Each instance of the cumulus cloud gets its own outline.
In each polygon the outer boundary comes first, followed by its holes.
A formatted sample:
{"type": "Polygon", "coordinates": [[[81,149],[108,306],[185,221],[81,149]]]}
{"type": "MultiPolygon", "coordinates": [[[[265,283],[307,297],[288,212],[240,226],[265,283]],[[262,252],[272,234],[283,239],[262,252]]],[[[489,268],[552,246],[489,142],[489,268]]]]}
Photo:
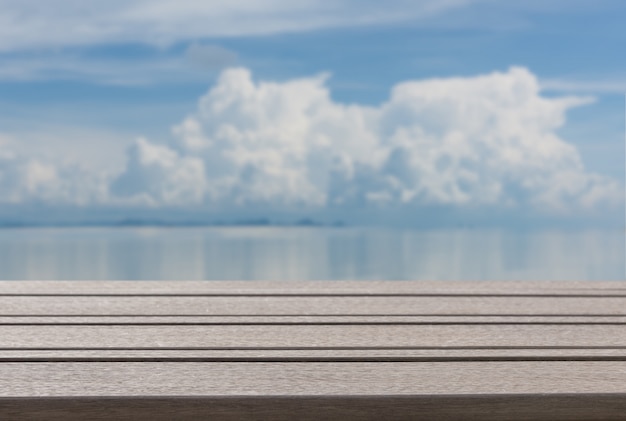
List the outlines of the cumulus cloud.
{"type": "Polygon", "coordinates": [[[164,144],[140,138],[128,149],[126,168],[111,176],[83,173],[67,165],[58,167],[5,154],[0,158],[0,190],[3,203],[36,200],[151,209],[193,209],[223,220],[239,213],[261,218],[276,215],[327,217],[368,212],[372,215],[399,212],[411,219],[425,209],[445,209],[459,213],[494,212],[500,214],[575,215],[621,208],[625,197],[618,181],[586,171],[577,149],[558,136],[557,130],[564,124],[567,110],[590,102],[589,97],[543,97],[537,78],[525,68],[514,67],[506,71],[471,77],[407,81],[394,86],[387,101],[376,106],[340,103],[332,99],[325,74],[279,82],[254,80],[248,68],[233,68],[223,71],[214,86],[199,100],[197,109],[172,128],[171,142],[164,144]]]}
{"type": "Polygon", "coordinates": [[[163,146],[153,144],[142,138],[129,148],[128,155],[128,165],[126,171],[111,184],[111,192],[116,196],[134,198],[137,203],[149,205],[185,205],[200,202],[204,194],[206,181],[204,170],[204,163],[200,158],[189,156],[181,156],[175,151],[163,146]]]}
{"type": "Polygon", "coordinates": [[[4,151],[0,151],[0,204],[7,205],[30,205],[34,204],[83,206],[90,204],[102,203],[106,199],[107,189],[106,182],[102,177],[86,171],[75,165],[55,165],[55,163],[47,162],[18,155],[4,151]]]}
{"type": "Polygon", "coordinates": [[[624,199],[617,181],[586,171],[575,147],[558,137],[556,130],[564,124],[566,110],[590,102],[588,98],[573,97],[547,98],[541,95],[537,78],[523,67],[476,77],[409,81],[395,85],[387,102],[374,107],[334,102],[326,85],[326,75],[283,82],[255,82],[249,70],[238,68],[224,71],[214,87],[199,100],[198,110],[172,129],[175,140],[168,146],[158,146],[141,139],[131,150],[128,168],[113,184],[126,195],[147,197],[154,203],[169,203],[179,200],[223,208],[249,207],[303,209],[417,209],[430,206],[469,208],[491,207],[521,211],[529,209],[544,213],[574,212],[610,204],[617,205],[624,199]]]}

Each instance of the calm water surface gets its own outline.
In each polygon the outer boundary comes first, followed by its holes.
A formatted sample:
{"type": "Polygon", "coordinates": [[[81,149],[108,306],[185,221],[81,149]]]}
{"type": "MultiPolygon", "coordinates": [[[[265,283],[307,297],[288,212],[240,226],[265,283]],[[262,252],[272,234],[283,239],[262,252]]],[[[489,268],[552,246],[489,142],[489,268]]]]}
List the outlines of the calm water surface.
{"type": "Polygon", "coordinates": [[[488,230],[442,230],[426,231],[368,228],[194,227],[190,228],[62,228],[0,229],[0,279],[85,280],[109,279],[152,280],[170,279],[205,280],[288,280],[393,279],[470,280],[623,280],[625,276],[624,231],[535,231],[523,232],[488,230]]]}

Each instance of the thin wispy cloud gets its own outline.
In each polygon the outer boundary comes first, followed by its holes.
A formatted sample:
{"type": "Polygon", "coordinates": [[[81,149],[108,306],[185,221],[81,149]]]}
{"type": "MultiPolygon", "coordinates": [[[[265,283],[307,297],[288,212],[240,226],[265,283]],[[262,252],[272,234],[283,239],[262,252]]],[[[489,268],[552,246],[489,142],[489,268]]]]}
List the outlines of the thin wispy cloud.
{"type": "Polygon", "coordinates": [[[383,2],[367,0],[338,0],[331,2],[304,0],[234,0],[227,2],[212,0],[200,2],[193,0],[112,0],[105,2],[94,0],[69,1],[65,0],[0,0],[0,50],[8,51],[129,42],[162,45],[202,38],[252,36],[316,30],[330,28],[410,22],[416,25],[466,28],[478,25],[513,29],[527,25],[529,15],[540,13],[559,13],[565,10],[572,14],[601,9],[611,10],[620,8],[616,0],[599,0],[592,3],[579,0],[528,1],[515,3],[491,0],[390,0],[383,2]],[[445,20],[447,15],[454,15],[451,19],[445,20]]]}
{"type": "Polygon", "coordinates": [[[152,57],[133,58],[95,57],[84,56],[79,52],[63,51],[44,54],[24,54],[5,59],[5,65],[0,68],[0,82],[16,82],[63,81],[86,82],[102,85],[139,86],[196,81],[206,82],[208,75],[215,75],[222,69],[237,62],[237,55],[234,51],[212,44],[193,43],[183,53],[157,54],[152,57]]]}
{"type": "Polygon", "coordinates": [[[229,2],[184,0],[174,2],[166,0],[121,0],[105,2],[90,0],[71,2],[64,0],[49,0],[43,3],[37,0],[1,0],[0,5],[0,50],[9,51],[19,49],[85,45],[103,43],[136,42],[160,45],[166,45],[183,40],[208,37],[241,36],[295,32],[331,27],[382,23],[431,17],[453,9],[463,7],[480,0],[417,0],[409,2],[405,0],[391,0],[384,3],[368,1],[342,0],[331,2],[321,2],[306,0],[234,0],[229,2]]]}

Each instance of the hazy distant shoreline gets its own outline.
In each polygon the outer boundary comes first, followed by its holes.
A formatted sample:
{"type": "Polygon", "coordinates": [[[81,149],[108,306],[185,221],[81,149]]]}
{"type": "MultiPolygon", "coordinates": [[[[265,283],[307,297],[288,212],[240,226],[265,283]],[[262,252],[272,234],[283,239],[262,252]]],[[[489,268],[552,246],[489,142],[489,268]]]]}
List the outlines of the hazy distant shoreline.
{"type": "Polygon", "coordinates": [[[398,225],[382,223],[347,223],[341,220],[335,221],[330,223],[307,218],[294,221],[275,221],[264,218],[258,219],[226,221],[200,221],[186,220],[173,221],[146,219],[127,219],[112,221],[0,221],[0,229],[67,228],[206,228],[235,228],[239,227],[262,228],[317,228],[322,229],[365,228],[424,230],[493,230],[516,231],[549,231],[553,230],[576,231],[599,230],[603,231],[626,230],[624,226],[619,227],[612,224],[600,225],[602,224],[592,225],[578,224],[574,221],[547,222],[543,221],[527,221],[511,225],[500,224],[498,220],[491,223],[477,223],[469,221],[463,221],[443,223],[429,223],[425,222],[408,225],[398,225]]]}
{"type": "Polygon", "coordinates": [[[116,221],[48,222],[0,221],[0,229],[5,228],[34,228],[57,227],[61,228],[80,227],[237,227],[241,226],[260,227],[344,227],[348,226],[344,221],[336,221],[332,223],[326,223],[307,218],[291,222],[278,222],[263,218],[258,219],[229,221],[171,221],[143,219],[127,219],[116,221]]]}

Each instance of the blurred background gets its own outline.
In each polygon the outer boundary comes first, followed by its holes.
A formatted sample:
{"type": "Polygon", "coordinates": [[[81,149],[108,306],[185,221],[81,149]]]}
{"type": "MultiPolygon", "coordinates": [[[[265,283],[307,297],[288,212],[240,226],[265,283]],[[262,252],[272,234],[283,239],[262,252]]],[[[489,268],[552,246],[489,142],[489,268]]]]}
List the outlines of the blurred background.
{"type": "Polygon", "coordinates": [[[531,0],[521,3],[486,0],[339,0],[332,2],[297,0],[178,1],[0,0],[0,279],[323,279],[604,280],[625,278],[625,99],[624,56],[626,5],[619,0],[531,0]]]}

